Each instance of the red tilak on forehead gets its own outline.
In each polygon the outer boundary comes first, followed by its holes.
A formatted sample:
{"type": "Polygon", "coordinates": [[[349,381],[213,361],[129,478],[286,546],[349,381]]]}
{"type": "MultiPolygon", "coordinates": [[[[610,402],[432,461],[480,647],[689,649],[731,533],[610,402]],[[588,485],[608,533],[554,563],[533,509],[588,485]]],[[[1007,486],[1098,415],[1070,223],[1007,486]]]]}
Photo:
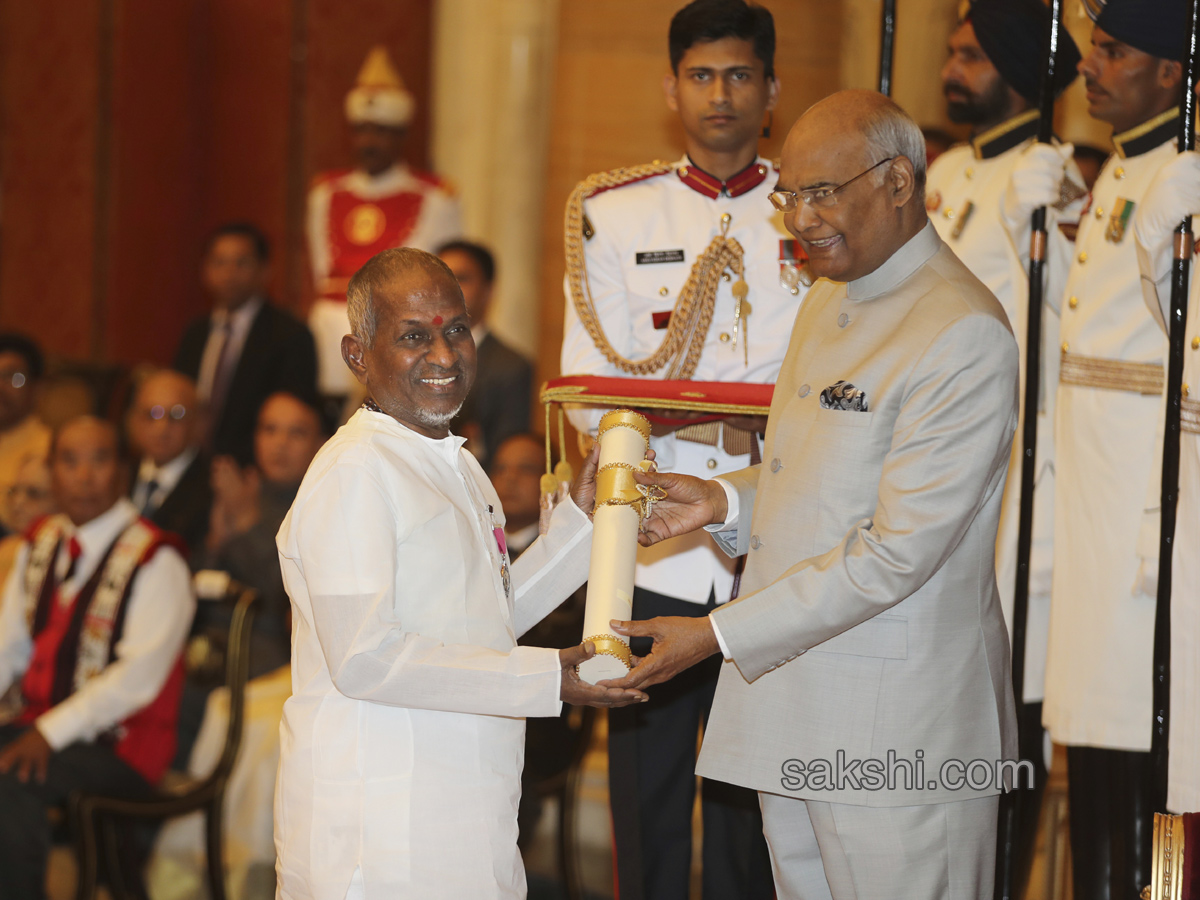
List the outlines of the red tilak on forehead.
{"type": "Polygon", "coordinates": [[[444,320],[442,316],[439,315],[434,317],[433,322],[434,325],[442,325],[444,320]]]}

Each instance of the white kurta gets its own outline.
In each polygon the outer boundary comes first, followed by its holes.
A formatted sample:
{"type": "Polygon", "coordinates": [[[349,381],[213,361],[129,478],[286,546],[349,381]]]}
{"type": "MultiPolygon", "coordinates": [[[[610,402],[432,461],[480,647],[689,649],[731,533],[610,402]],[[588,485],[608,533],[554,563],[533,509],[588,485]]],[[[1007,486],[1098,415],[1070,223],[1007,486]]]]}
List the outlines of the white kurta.
{"type": "Polygon", "coordinates": [[[516,646],[515,639],[580,586],[588,573],[590,523],[569,501],[555,510],[550,532],[524,553],[511,572],[512,592],[506,596],[494,527],[504,525],[498,497],[460,437],[428,440],[384,414],[361,410],[319,451],[277,536],[283,575],[293,609],[293,694],[284,707],[275,819],[279,897],[330,900],[353,898],[524,898],[526,881],[515,841],[525,715],[558,715],[560,671],[557,650],[516,646]]]}
{"type": "MultiPolygon", "coordinates": [[[[1170,721],[1168,756],[1168,809],[1177,813],[1200,811],[1200,433],[1195,418],[1200,395],[1200,282],[1193,262],[1185,337],[1183,379],[1185,410],[1180,439],[1179,489],[1172,569],[1170,721]]],[[[1147,304],[1165,334],[1169,317],[1171,257],[1169,246],[1159,248],[1156,260],[1147,253],[1140,258],[1147,304]]]]}
{"type": "MultiPolygon", "coordinates": [[[[1141,560],[1157,556],[1163,402],[1161,396],[1059,383],[1056,423],[1055,561],[1043,721],[1057,743],[1134,751],[1149,750],[1151,735],[1151,667],[1155,598],[1135,588],[1141,560]]],[[[1132,138],[1133,148],[1109,158],[1094,185],[1091,205],[1081,220],[1062,308],[1061,341],[1071,354],[1136,363],[1164,363],[1166,338],[1144,305],[1131,217],[1119,241],[1106,236],[1112,212],[1120,200],[1140,202],[1157,170],[1174,156],[1174,119],[1159,124],[1162,139],[1146,149],[1134,134],[1113,136],[1118,146],[1132,138]]]]}
{"type": "MultiPolygon", "coordinates": [[[[1003,198],[1018,160],[1034,139],[1039,122],[1035,111],[1029,111],[941,154],[929,168],[926,193],[930,219],[944,241],[998,299],[1008,317],[1021,350],[1021,376],[1023,385],[1028,310],[1028,242],[1016,247],[1010,239],[1001,218],[1003,198]]],[[[1039,418],[1023,701],[1036,703],[1043,697],[1053,552],[1054,441],[1054,402],[1058,377],[1059,316],[1057,306],[1070,256],[1061,252],[1047,263],[1042,328],[1039,418]]],[[[996,577],[1005,619],[1011,637],[1021,481],[1021,428],[1019,424],[1013,445],[996,546],[996,577]]],[[[1048,228],[1078,222],[1083,196],[1060,209],[1049,208],[1048,228]]],[[[1084,181],[1072,161],[1067,177],[1079,186],[1084,181]]],[[[1054,242],[1051,246],[1061,248],[1067,242],[1054,242]]]]}
{"type": "MultiPolygon", "coordinates": [[[[758,159],[766,179],[743,194],[711,198],[690,187],[673,171],[593,195],[583,205],[595,235],[584,242],[589,290],[609,341],[620,354],[637,361],[653,354],[667,332],[655,326],[654,315],[671,311],[697,259],[722,230],[722,216],[729,215],[728,236],[737,240],[744,250],[744,269],[752,312],[735,345],[733,280],[719,282],[712,321],[692,380],[702,381],[774,383],[783,360],[795,318],[808,289],[801,284],[793,292],[781,280],[782,242],[793,240],[767,198],[779,178],[769,161],[758,159]]],[[[718,604],[730,599],[734,563],[718,552],[702,532],[692,532],[648,548],[639,547],[636,586],[703,605],[714,591],[718,604]]],[[[730,455],[720,448],[678,439],[674,433],[650,438],[659,470],[708,478],[750,465],[749,454],[730,455]]],[[[606,360],[579,320],[568,292],[565,310],[561,373],[631,377],[606,360]]],[[[594,433],[603,410],[582,407],[568,412],[573,427],[594,433]]],[[[677,165],[691,165],[686,156],[677,165]]],[[[662,379],[664,371],[647,377],[662,379]]]]}

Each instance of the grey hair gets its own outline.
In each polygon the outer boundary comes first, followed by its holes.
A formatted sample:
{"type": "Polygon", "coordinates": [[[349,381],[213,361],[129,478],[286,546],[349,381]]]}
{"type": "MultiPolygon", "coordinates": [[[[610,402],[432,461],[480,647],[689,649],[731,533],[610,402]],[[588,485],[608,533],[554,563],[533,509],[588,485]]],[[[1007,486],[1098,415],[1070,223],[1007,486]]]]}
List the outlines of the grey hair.
{"type": "MultiPolygon", "coordinates": [[[[920,128],[907,112],[888,98],[881,98],[886,101],[877,105],[864,114],[862,125],[864,142],[871,157],[877,161],[891,157],[904,156],[913,165],[915,193],[919,199],[924,197],[927,164],[925,138],[920,128]]],[[[881,167],[876,183],[881,184],[887,170],[881,167]]]]}
{"type": "Polygon", "coordinates": [[[374,256],[351,277],[347,290],[347,311],[352,333],[368,348],[373,347],[378,321],[378,312],[375,302],[375,294],[393,280],[420,271],[434,277],[442,276],[457,286],[457,281],[452,271],[437,256],[415,248],[405,247],[386,250],[374,256]]]}

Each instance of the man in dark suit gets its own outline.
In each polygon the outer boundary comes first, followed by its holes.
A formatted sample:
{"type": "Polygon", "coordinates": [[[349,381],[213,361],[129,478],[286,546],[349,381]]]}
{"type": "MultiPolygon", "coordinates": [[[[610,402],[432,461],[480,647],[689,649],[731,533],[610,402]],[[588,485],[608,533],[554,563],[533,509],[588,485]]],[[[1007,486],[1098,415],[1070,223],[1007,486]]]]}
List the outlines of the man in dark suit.
{"type": "Polygon", "coordinates": [[[202,270],[204,286],[213,299],[213,313],[193,322],[185,331],[173,367],[196,381],[199,397],[209,405],[210,424],[203,444],[213,455],[233,455],[245,464],[251,461],[256,415],[266,397],[283,390],[314,404],[316,400],[316,359],[313,339],[306,326],[290,314],[265,301],[265,290],[268,280],[269,244],[260,230],[249,223],[234,223],[221,226],[208,239],[202,270]]]}
{"type": "Polygon", "coordinates": [[[487,311],[492,297],[496,271],[494,257],[486,247],[467,241],[454,241],[440,247],[437,254],[456,276],[463,293],[472,324],[472,333],[476,343],[478,366],[476,380],[459,414],[451,424],[451,431],[468,439],[468,448],[487,469],[495,452],[507,437],[527,431],[529,426],[533,371],[526,359],[489,331],[486,322],[487,311]]]}
{"type": "Polygon", "coordinates": [[[163,369],[146,376],[138,386],[126,420],[128,438],[138,464],[131,480],[131,499],[142,515],[164,530],[177,534],[185,543],[192,558],[202,547],[208,530],[212,496],[210,485],[210,460],[200,447],[206,424],[193,381],[181,373],[163,369]]]}

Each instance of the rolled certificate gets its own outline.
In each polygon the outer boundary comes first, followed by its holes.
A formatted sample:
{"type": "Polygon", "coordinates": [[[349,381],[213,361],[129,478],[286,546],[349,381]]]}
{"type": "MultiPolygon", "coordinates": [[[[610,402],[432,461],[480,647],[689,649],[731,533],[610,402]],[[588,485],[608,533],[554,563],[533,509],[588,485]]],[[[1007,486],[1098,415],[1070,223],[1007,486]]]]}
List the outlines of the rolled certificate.
{"type": "Polygon", "coordinates": [[[581,679],[593,684],[601,680],[622,677],[632,665],[628,641],[612,632],[611,619],[628,620],[631,616],[637,542],[644,501],[633,475],[634,470],[640,467],[645,457],[651,425],[645,417],[631,410],[619,409],[605,413],[600,422],[598,436],[600,451],[596,481],[596,500],[589,576],[584,623],[584,640],[595,643],[597,655],[578,666],[581,679]]]}

